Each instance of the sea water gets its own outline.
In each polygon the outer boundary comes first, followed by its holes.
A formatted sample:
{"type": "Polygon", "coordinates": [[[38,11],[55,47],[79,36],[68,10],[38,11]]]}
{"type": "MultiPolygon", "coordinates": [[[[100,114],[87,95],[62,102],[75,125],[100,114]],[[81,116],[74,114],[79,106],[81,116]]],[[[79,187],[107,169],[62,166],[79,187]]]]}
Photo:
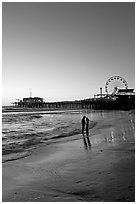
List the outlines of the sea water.
{"type": "Polygon", "coordinates": [[[121,134],[117,133],[117,138],[124,140],[124,131],[128,131],[130,130],[129,138],[126,136],[125,140],[133,140],[134,136],[134,112],[118,111],[79,111],[52,111],[30,112],[18,112],[2,113],[2,146],[3,162],[23,157],[29,155],[32,149],[37,147],[41,145],[47,145],[51,143],[58,142],[65,140],[70,141],[68,140],[80,139],[82,138],[81,131],[81,120],[84,115],[88,117],[90,121],[89,125],[89,129],[92,130],[90,136],[92,136],[94,144],[101,142],[105,139],[108,140],[114,138],[114,125],[117,126],[122,133],[121,134]],[[108,136],[107,133],[108,127],[111,131],[111,135],[108,136]],[[102,133],[104,133],[104,138],[102,138],[102,133]],[[126,130],[125,129],[125,125],[122,124],[126,124],[126,130]]]}

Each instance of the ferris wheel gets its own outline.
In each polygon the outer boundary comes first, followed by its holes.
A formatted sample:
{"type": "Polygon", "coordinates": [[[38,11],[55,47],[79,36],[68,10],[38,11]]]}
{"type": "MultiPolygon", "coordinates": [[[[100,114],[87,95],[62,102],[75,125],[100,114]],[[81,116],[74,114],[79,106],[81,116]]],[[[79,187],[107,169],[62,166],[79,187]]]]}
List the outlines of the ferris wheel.
{"type": "Polygon", "coordinates": [[[128,85],[126,81],[123,77],[118,76],[114,76],[110,78],[109,78],[106,83],[105,88],[106,93],[109,94],[115,94],[116,93],[118,89],[127,89],[128,87],[128,85]]]}

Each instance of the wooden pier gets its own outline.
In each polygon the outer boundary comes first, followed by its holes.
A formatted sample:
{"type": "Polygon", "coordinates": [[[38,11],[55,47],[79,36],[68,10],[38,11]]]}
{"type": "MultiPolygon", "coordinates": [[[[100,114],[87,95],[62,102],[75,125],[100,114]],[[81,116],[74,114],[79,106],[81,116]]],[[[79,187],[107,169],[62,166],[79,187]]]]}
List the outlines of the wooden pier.
{"type": "Polygon", "coordinates": [[[28,98],[24,98],[24,99],[17,102],[14,102],[13,105],[14,107],[23,108],[37,109],[42,108],[48,110],[63,110],[68,109],[72,110],[83,109],[104,110],[126,110],[135,109],[135,96],[134,94],[126,95],[118,95],[111,97],[106,97],[94,98],[82,100],[70,101],[52,102],[44,102],[42,98],[37,97],[31,98],[33,97],[28,98]]]}

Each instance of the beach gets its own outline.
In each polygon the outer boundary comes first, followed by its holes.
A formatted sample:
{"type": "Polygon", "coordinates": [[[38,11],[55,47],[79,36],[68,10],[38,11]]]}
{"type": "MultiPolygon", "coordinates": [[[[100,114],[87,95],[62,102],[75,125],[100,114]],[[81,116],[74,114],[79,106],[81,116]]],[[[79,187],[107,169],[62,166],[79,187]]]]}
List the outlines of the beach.
{"type": "Polygon", "coordinates": [[[31,149],[31,154],[27,155],[26,157],[9,161],[3,163],[2,170],[2,201],[5,202],[135,202],[135,146],[134,123],[134,113],[126,112],[119,113],[115,113],[115,117],[106,118],[99,120],[95,126],[90,129],[89,134],[89,141],[85,136],[85,138],[79,133],[73,135],[70,139],[62,137],[51,143],[46,143],[36,148],[31,149]]]}

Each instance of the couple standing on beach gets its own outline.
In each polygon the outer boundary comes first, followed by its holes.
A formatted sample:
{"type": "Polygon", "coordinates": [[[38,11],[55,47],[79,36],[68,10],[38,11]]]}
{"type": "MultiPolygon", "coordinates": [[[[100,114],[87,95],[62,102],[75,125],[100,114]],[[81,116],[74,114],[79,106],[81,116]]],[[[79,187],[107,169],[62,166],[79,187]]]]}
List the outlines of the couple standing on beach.
{"type": "Polygon", "coordinates": [[[85,116],[83,116],[82,121],[82,134],[84,137],[84,132],[86,129],[86,135],[89,136],[89,118],[85,116]]]}

